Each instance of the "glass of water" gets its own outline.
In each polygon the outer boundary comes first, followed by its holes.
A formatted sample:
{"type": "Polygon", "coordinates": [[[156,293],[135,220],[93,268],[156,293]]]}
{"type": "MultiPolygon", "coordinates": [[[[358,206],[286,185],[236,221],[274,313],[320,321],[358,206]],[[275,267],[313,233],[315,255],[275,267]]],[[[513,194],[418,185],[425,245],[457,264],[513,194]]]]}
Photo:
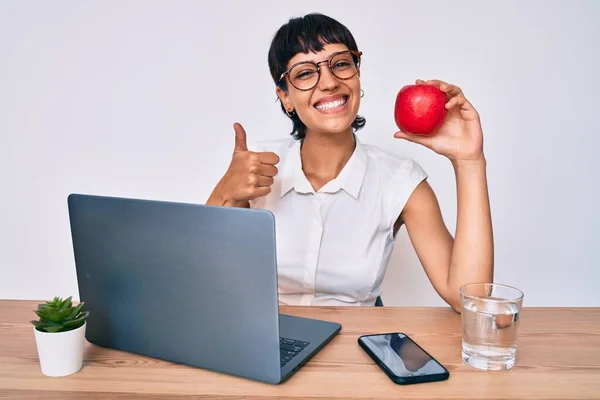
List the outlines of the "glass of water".
{"type": "Polygon", "coordinates": [[[523,293],[518,289],[505,285],[489,283],[465,284],[460,290],[462,309],[461,313],[462,327],[462,358],[468,364],[476,368],[484,370],[504,370],[513,368],[515,361],[517,342],[517,333],[522,305],[523,293]]]}

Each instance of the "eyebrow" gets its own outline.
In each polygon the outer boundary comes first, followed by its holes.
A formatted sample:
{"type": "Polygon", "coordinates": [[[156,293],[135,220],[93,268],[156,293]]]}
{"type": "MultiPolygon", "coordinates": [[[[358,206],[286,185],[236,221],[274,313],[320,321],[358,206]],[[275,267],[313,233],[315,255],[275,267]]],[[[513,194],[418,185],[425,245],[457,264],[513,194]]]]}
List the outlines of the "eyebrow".
{"type": "Polygon", "coordinates": [[[326,56],[322,57],[313,53],[313,58],[309,59],[304,59],[292,62],[290,59],[289,65],[290,67],[301,62],[312,61],[312,62],[323,61],[328,60],[333,54],[345,51],[350,51],[347,49],[341,49],[333,51],[326,56]]]}

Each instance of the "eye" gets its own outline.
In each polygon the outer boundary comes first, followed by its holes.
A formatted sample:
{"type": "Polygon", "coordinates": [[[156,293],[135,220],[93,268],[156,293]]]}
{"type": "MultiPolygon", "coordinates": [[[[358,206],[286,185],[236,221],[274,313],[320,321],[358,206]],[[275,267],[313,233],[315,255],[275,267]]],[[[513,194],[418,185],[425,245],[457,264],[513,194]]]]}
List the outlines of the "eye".
{"type": "Polygon", "coordinates": [[[293,75],[294,79],[300,79],[298,80],[308,79],[312,77],[316,72],[314,69],[310,68],[306,68],[299,71],[293,75]]]}
{"type": "Polygon", "coordinates": [[[354,61],[351,55],[347,54],[343,53],[345,54],[339,54],[334,57],[331,61],[332,68],[336,70],[342,70],[355,67],[354,66],[354,61]]]}
{"type": "Polygon", "coordinates": [[[342,68],[349,67],[353,64],[349,61],[345,60],[340,60],[342,61],[337,61],[335,65],[334,64],[334,68],[342,68]]]}

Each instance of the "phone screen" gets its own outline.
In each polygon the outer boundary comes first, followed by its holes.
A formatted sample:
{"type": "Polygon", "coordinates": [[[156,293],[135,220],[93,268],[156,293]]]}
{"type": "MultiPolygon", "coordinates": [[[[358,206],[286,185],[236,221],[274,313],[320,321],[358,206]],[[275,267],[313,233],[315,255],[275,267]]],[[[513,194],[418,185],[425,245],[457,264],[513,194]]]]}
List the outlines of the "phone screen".
{"type": "Polygon", "coordinates": [[[428,375],[446,374],[445,368],[423,350],[405,334],[401,333],[389,333],[385,334],[370,335],[361,337],[361,340],[382,363],[386,365],[390,372],[401,378],[407,378],[428,375]]]}

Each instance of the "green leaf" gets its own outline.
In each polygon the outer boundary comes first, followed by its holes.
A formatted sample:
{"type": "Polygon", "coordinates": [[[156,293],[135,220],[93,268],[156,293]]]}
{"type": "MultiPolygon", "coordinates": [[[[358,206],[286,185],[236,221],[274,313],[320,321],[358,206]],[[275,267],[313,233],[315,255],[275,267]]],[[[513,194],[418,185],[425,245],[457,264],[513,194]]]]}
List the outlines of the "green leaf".
{"type": "Polygon", "coordinates": [[[51,310],[55,308],[54,304],[44,304],[40,305],[40,310],[51,310]]]}
{"type": "Polygon", "coordinates": [[[48,319],[43,318],[39,320],[41,321],[39,322],[49,323],[47,324],[56,325],[63,325],[59,322],[55,322],[48,319]]]}
{"type": "Polygon", "coordinates": [[[40,305],[38,308],[39,311],[44,311],[48,309],[51,309],[52,307],[48,305],[40,305]]]}
{"type": "Polygon", "coordinates": [[[62,325],[58,324],[51,323],[51,325],[47,323],[38,321],[30,321],[35,327],[37,330],[45,332],[59,332],[63,330],[64,329],[62,325]]]}
{"type": "Polygon", "coordinates": [[[74,324],[64,328],[64,331],[68,331],[77,329],[81,327],[84,323],[86,321],[81,321],[76,324],[74,324]]]}
{"type": "Polygon", "coordinates": [[[64,318],[58,310],[54,309],[50,309],[45,311],[44,315],[44,319],[46,319],[53,322],[59,322],[63,320],[64,320],[64,318]]]}
{"type": "Polygon", "coordinates": [[[61,320],[67,320],[73,309],[73,307],[70,307],[60,312],[61,320]]]}
{"type": "Polygon", "coordinates": [[[46,327],[43,329],[47,332],[51,333],[55,333],[63,331],[65,329],[61,326],[57,326],[59,327],[46,327]]]}
{"type": "Polygon", "coordinates": [[[62,302],[59,307],[59,311],[61,311],[61,312],[69,308],[69,310],[72,306],[72,296],[70,296],[62,302]]]}
{"type": "Polygon", "coordinates": [[[76,327],[83,325],[83,323],[89,314],[89,311],[86,311],[82,313],[81,314],[78,318],[71,321],[66,322],[62,325],[66,328],[74,329],[76,327]]]}
{"type": "Polygon", "coordinates": [[[30,321],[35,327],[39,329],[44,327],[47,326],[43,323],[38,321],[37,321],[34,320],[30,321]]]}
{"type": "Polygon", "coordinates": [[[79,305],[72,309],[71,313],[65,318],[68,320],[70,320],[76,317],[77,317],[83,306],[83,303],[80,303],[79,305]]]}
{"type": "Polygon", "coordinates": [[[69,298],[63,299],[60,297],[54,297],[52,301],[47,301],[42,304],[38,304],[38,309],[34,311],[39,318],[39,323],[49,327],[55,332],[58,332],[57,328],[63,327],[66,322],[71,322],[70,326],[74,324],[78,324],[89,314],[82,315],[81,311],[84,303],[82,302],[76,306],[73,305],[72,300],[72,296],[67,297],[69,298]]]}

